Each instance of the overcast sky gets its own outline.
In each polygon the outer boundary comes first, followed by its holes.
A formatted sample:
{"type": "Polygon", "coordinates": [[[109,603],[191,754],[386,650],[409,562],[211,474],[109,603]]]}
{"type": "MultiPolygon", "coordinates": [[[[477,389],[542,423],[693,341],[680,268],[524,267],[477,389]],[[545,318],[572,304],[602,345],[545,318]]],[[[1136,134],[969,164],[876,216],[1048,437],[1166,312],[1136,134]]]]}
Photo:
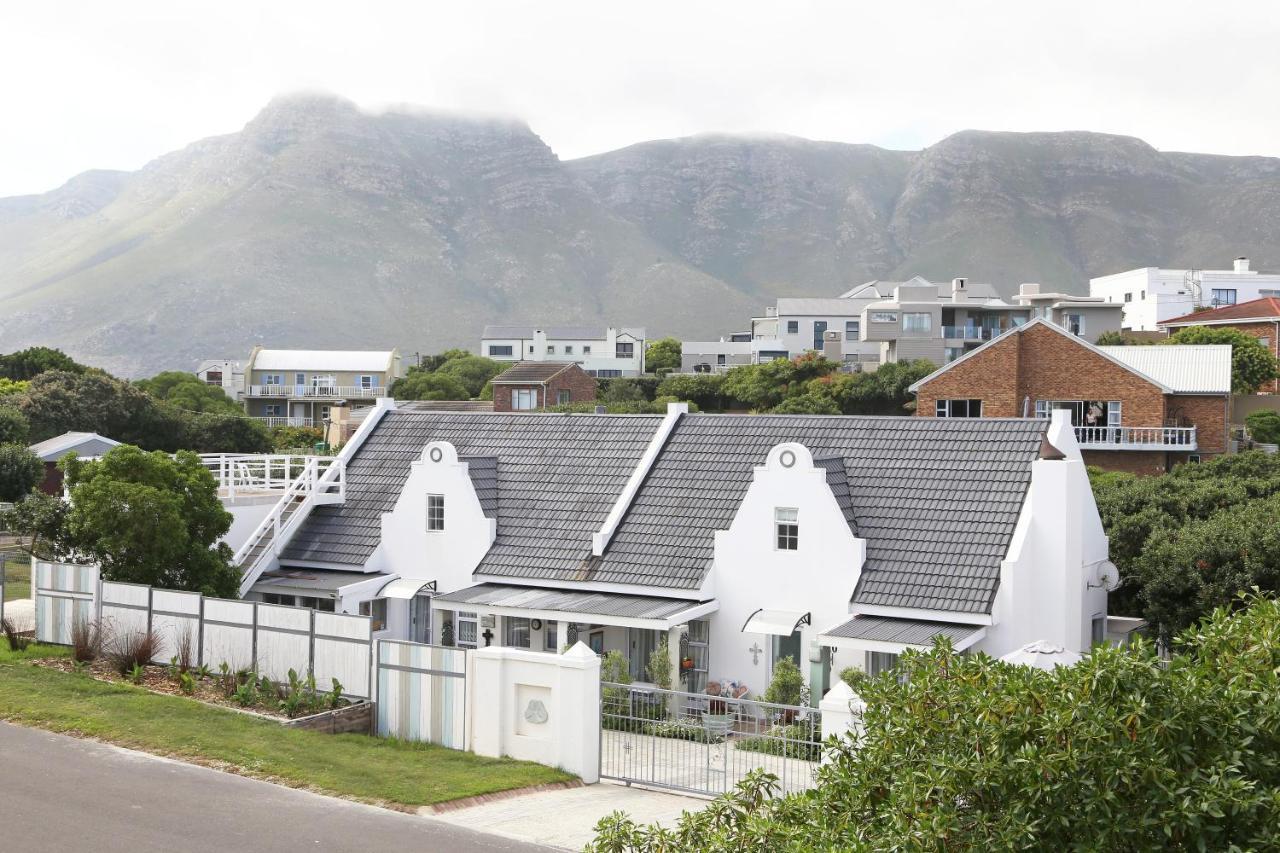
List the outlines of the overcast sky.
{"type": "Polygon", "coordinates": [[[275,94],[301,90],[329,90],[372,108],[395,103],[519,116],[566,160],[644,140],[710,131],[775,132],[900,148],[922,148],[957,130],[1096,130],[1139,136],[1161,149],[1280,156],[1280,13],[1266,2],[936,2],[815,2],[577,1],[327,2],[63,2],[0,5],[0,196],[45,191],[88,168],[132,169],[196,139],[239,129],[275,94]]]}

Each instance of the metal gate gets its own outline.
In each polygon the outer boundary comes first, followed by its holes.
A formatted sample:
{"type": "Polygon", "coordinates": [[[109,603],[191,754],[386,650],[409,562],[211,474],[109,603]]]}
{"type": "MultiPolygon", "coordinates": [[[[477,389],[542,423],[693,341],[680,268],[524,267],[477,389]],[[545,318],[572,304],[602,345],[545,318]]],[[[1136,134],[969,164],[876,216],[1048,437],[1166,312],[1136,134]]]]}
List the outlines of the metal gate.
{"type": "Polygon", "coordinates": [[[782,795],[812,787],[822,751],[820,715],[816,708],[769,703],[753,699],[735,699],[642,686],[601,682],[601,777],[625,782],[715,796],[730,790],[752,770],[761,769],[778,776],[782,795]]]}
{"type": "Polygon", "coordinates": [[[376,699],[377,731],[379,735],[433,743],[456,749],[466,749],[466,650],[401,641],[381,640],[377,643],[377,690],[376,699]]]}

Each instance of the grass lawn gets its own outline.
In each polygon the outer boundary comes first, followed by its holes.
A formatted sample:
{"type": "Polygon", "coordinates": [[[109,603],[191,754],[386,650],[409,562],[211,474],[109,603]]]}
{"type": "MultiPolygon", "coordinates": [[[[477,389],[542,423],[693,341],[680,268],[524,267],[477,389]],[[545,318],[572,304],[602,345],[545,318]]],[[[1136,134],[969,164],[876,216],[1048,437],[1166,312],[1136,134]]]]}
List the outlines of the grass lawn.
{"type": "MultiPolygon", "coordinates": [[[[73,733],[156,754],[191,759],[332,794],[403,806],[420,806],[486,793],[573,779],[569,774],[534,763],[485,758],[436,746],[355,735],[331,735],[291,729],[231,711],[214,708],[183,697],[154,694],[133,686],[100,682],[83,675],[65,673],[32,665],[24,659],[51,654],[50,648],[34,646],[25,654],[13,654],[0,640],[0,719],[58,732],[73,733]]],[[[52,654],[66,654],[66,649],[55,649],[52,654]]]]}
{"type": "Polygon", "coordinates": [[[4,601],[8,601],[31,598],[31,567],[29,563],[17,563],[15,555],[10,554],[4,568],[5,574],[4,601]]]}

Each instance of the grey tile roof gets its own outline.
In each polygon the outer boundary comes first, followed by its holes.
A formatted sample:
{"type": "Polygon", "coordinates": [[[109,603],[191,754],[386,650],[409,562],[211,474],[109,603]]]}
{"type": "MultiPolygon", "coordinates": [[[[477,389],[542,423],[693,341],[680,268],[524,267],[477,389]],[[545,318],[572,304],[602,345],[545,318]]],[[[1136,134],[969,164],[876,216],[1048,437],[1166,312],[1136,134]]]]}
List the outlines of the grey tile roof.
{"type": "Polygon", "coordinates": [[[821,632],[827,636],[878,641],[903,643],[908,645],[929,646],[935,637],[942,636],[950,639],[953,644],[961,642],[979,631],[984,630],[982,626],[871,616],[856,616],[843,624],[821,632]]]}
{"type": "Polygon", "coordinates": [[[542,382],[547,381],[564,371],[576,366],[574,362],[522,361],[509,368],[491,380],[493,384],[542,382]]]}
{"type": "Polygon", "coordinates": [[[601,559],[593,561],[590,579],[696,590],[712,563],[714,530],[727,529],[751,481],[753,466],[762,464],[770,448],[784,441],[800,441],[818,458],[837,456],[843,459],[854,523],[867,544],[867,559],[854,598],[857,603],[980,613],[989,611],[998,582],[999,565],[1007,551],[1047,421],[1011,419],[944,419],[909,417],[738,415],[694,415],[681,418],[601,559]]]}
{"type": "Polygon", "coordinates": [[[486,457],[467,457],[460,460],[468,463],[468,473],[485,516],[489,518],[497,518],[498,496],[498,486],[497,477],[498,461],[497,457],[488,456],[486,457]]]}
{"type": "Polygon", "coordinates": [[[459,401],[433,400],[431,401],[397,401],[397,408],[402,410],[417,411],[443,411],[466,412],[493,412],[493,402],[482,400],[465,400],[459,401]]]}
{"type": "Polygon", "coordinates": [[[555,611],[577,614],[656,619],[663,619],[685,611],[701,603],[697,600],[590,591],[564,590],[486,583],[434,597],[437,602],[555,611]]]}
{"type": "Polygon", "coordinates": [[[827,482],[853,534],[857,537],[858,531],[847,473],[843,458],[839,457],[827,457],[813,460],[815,465],[825,469],[827,473],[827,482]]]}
{"type": "Polygon", "coordinates": [[[380,542],[382,513],[392,509],[409,474],[410,465],[432,439],[454,443],[461,457],[495,457],[497,537],[479,569],[508,576],[570,579],[578,575],[583,558],[589,553],[591,534],[598,530],[660,423],[661,416],[497,414],[392,411],[385,414],[349,462],[346,471],[346,502],[316,507],[284,549],[281,560],[362,566],[380,542]]]}

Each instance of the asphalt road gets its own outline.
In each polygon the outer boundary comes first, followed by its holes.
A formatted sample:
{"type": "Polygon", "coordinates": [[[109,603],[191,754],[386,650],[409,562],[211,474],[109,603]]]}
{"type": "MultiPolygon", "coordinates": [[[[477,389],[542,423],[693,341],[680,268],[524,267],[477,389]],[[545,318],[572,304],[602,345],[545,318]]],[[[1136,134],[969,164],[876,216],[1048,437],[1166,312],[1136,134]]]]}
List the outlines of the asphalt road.
{"type": "Polygon", "coordinates": [[[445,851],[455,853],[544,851],[550,849],[456,827],[427,818],[407,815],[301,791],[97,743],[0,723],[0,849],[7,853],[91,851],[97,853],[141,853],[148,851],[207,853],[322,851],[445,851]]]}

